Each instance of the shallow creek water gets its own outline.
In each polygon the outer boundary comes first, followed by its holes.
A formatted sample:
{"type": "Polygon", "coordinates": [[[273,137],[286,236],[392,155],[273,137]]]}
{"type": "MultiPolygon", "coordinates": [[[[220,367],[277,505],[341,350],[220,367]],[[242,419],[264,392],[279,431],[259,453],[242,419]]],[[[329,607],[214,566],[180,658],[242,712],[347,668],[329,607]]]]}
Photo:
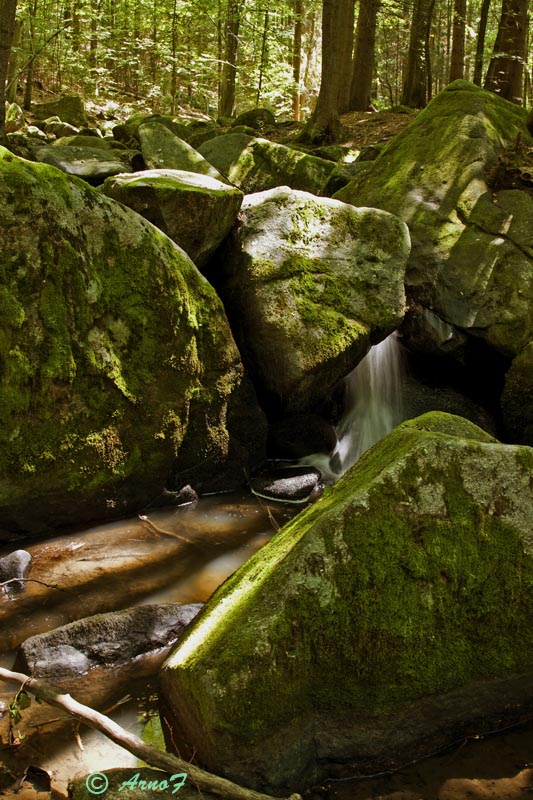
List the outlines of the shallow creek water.
{"type": "MultiPolygon", "coordinates": [[[[302,507],[268,503],[248,495],[226,495],[202,498],[197,504],[159,509],[148,512],[149,521],[167,533],[157,533],[138,518],[110,522],[84,530],[67,532],[44,541],[19,544],[32,554],[32,563],[23,590],[0,594],[0,664],[11,668],[18,645],[27,638],[83,617],[146,603],[189,603],[206,601],[219,584],[273,535],[274,529],[289,520],[302,507]]],[[[30,764],[41,767],[52,775],[55,789],[65,793],[68,780],[92,771],[119,766],[135,766],[136,759],[95,732],[74,724],[56,724],[59,715],[39,706],[31,709],[31,726],[23,732],[26,738],[13,754],[0,753],[0,757],[14,772],[30,764]]],[[[146,698],[154,689],[148,686],[133,691],[137,696],[121,702],[109,714],[120,724],[140,734],[142,719],[150,705],[146,698]]],[[[6,707],[18,686],[3,684],[0,688],[0,702],[6,707]]],[[[91,684],[97,699],[100,684],[110,676],[91,670],[91,684]]],[[[6,739],[8,726],[5,713],[0,733],[6,739]]],[[[123,695],[128,698],[132,687],[128,686],[123,695]]],[[[10,551],[3,548],[0,557],[10,551]]]]}

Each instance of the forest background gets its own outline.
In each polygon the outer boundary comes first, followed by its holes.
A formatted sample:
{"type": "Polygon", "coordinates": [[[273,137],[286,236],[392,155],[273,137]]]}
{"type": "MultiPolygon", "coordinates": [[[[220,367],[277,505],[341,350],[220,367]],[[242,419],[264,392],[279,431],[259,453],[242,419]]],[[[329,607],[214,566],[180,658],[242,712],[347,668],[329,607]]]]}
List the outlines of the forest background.
{"type": "Polygon", "coordinates": [[[213,117],[225,118],[250,107],[263,106],[272,110],[279,120],[300,120],[313,116],[306,135],[313,142],[338,136],[338,116],[347,111],[390,108],[400,105],[420,109],[450,81],[463,77],[518,103],[531,102],[531,62],[528,0],[387,0],[231,0],[28,0],[0,0],[0,130],[3,122],[4,97],[29,109],[36,91],[77,93],[86,99],[105,99],[111,108],[142,101],[148,111],[175,114],[181,109],[192,109],[213,117]]]}

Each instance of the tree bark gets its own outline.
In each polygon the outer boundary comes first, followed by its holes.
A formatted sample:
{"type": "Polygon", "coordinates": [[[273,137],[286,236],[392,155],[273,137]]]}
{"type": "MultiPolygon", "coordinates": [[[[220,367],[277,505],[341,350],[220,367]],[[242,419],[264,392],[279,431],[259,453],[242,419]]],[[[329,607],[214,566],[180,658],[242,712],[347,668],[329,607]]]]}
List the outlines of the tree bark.
{"type": "Polygon", "coordinates": [[[12,46],[6,79],[6,99],[10,102],[16,102],[17,96],[18,72],[18,58],[17,53],[13,51],[19,46],[21,37],[22,27],[22,20],[15,20],[14,30],[12,40],[12,46]]]}
{"type": "Polygon", "coordinates": [[[292,61],[293,73],[292,108],[293,119],[298,122],[300,118],[300,90],[301,68],[301,58],[303,25],[303,0],[294,0],[294,31],[292,61]]]}
{"type": "Polygon", "coordinates": [[[338,138],[341,129],[339,115],[343,100],[342,94],[344,86],[343,79],[347,69],[349,75],[349,67],[346,63],[346,48],[345,27],[353,24],[354,0],[323,0],[322,13],[322,65],[320,90],[315,111],[299,139],[310,143],[333,142],[338,138]]]}
{"type": "MultiPolygon", "coordinates": [[[[61,694],[52,686],[39,679],[0,667],[0,680],[20,683],[25,692],[30,692],[38,699],[63,710],[80,721],[101,732],[111,740],[151,766],[170,772],[186,773],[189,780],[200,789],[216,794],[228,800],[275,800],[271,796],[247,789],[226,779],[211,774],[183,760],[172,754],[161,751],[145,743],[138,737],[124,729],[108,717],[101,713],[78,702],[68,694],[61,694]]],[[[294,794],[287,800],[303,800],[299,794],[294,794]]]]}
{"type": "Polygon", "coordinates": [[[6,89],[6,82],[13,35],[15,24],[16,8],[17,4],[16,0],[0,0],[0,144],[7,145],[7,139],[5,131],[5,111],[6,89]]]}
{"type": "Polygon", "coordinates": [[[219,100],[219,117],[231,117],[234,111],[235,99],[236,71],[241,11],[241,0],[228,0],[225,24],[224,23],[225,54],[221,78],[221,92],[219,100]]]}
{"type": "Polygon", "coordinates": [[[415,0],[413,11],[406,71],[406,77],[404,83],[401,104],[415,108],[420,108],[426,105],[427,99],[428,70],[426,41],[429,33],[434,5],[434,0],[415,0]]]}
{"type": "Polygon", "coordinates": [[[484,88],[489,90],[512,102],[519,104],[522,102],[522,75],[526,49],[528,0],[503,0],[502,9],[498,30],[493,52],[486,78],[484,88]]]}
{"type": "Polygon", "coordinates": [[[464,79],[465,38],[466,14],[466,0],[454,0],[451,59],[449,81],[451,82],[457,79],[464,79]]]}
{"type": "Polygon", "coordinates": [[[484,52],[486,31],[490,6],[490,0],[483,0],[481,6],[477,40],[476,41],[476,49],[473,82],[480,87],[482,83],[483,63],[483,58],[484,52]]]}
{"type": "Polygon", "coordinates": [[[380,0],[360,0],[360,5],[356,31],[356,42],[352,73],[349,108],[351,110],[366,111],[371,107],[371,93],[374,70],[377,15],[379,8],[380,0]]]}

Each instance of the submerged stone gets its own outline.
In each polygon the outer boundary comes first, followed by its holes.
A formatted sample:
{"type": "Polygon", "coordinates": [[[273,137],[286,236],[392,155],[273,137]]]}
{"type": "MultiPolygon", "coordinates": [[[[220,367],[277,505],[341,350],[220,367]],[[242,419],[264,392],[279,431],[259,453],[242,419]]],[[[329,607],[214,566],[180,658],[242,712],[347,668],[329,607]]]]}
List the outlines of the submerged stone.
{"type": "Polygon", "coordinates": [[[0,354],[2,361],[0,388],[0,531],[42,531],[63,524],[123,515],[144,506],[160,494],[174,471],[174,489],[188,482],[200,490],[241,484],[243,463],[260,460],[265,436],[263,420],[247,380],[219,298],[185,253],[177,245],[134,212],[51,166],[27,162],[0,148],[0,272],[0,354]]]}
{"type": "Polygon", "coordinates": [[[165,664],[162,673],[164,714],[173,734],[167,739],[207,768],[253,788],[276,792],[300,790],[327,776],[390,769],[467,735],[500,726],[530,706],[533,687],[533,530],[532,448],[503,445],[466,420],[436,411],[402,424],[367,452],[323,497],[293,520],[216,592],[165,664]]]}
{"type": "Polygon", "coordinates": [[[277,407],[308,410],[365,355],[371,343],[386,336],[401,323],[404,313],[404,270],[409,251],[409,238],[406,225],[394,216],[374,209],[357,209],[334,200],[281,187],[245,197],[240,214],[240,224],[234,228],[225,248],[213,265],[211,277],[220,290],[243,357],[265,401],[277,407]]]}

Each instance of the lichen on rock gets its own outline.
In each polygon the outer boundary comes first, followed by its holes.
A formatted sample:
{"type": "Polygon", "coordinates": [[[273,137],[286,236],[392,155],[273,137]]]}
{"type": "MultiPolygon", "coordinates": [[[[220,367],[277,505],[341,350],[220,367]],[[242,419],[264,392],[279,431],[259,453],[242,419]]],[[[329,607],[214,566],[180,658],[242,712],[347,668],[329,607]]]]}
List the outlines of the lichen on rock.
{"type": "Polygon", "coordinates": [[[49,165],[26,162],[1,149],[0,154],[0,229],[3,247],[0,257],[0,355],[2,367],[0,390],[0,502],[3,529],[42,532],[49,526],[120,514],[140,507],[163,488],[171,471],[192,470],[185,482],[190,483],[194,474],[211,481],[242,473],[239,461],[259,456],[264,428],[218,297],[181,248],[135,213],[49,165]]]}
{"type": "Polygon", "coordinates": [[[217,591],[162,669],[165,714],[177,745],[191,747],[200,763],[246,785],[276,791],[301,789],[333,771],[375,771],[402,763],[453,741],[458,731],[478,733],[529,705],[532,691],[533,633],[530,622],[533,611],[532,448],[503,445],[467,420],[436,411],[404,423],[373,447],[319,500],[291,522],[217,591]]]}

